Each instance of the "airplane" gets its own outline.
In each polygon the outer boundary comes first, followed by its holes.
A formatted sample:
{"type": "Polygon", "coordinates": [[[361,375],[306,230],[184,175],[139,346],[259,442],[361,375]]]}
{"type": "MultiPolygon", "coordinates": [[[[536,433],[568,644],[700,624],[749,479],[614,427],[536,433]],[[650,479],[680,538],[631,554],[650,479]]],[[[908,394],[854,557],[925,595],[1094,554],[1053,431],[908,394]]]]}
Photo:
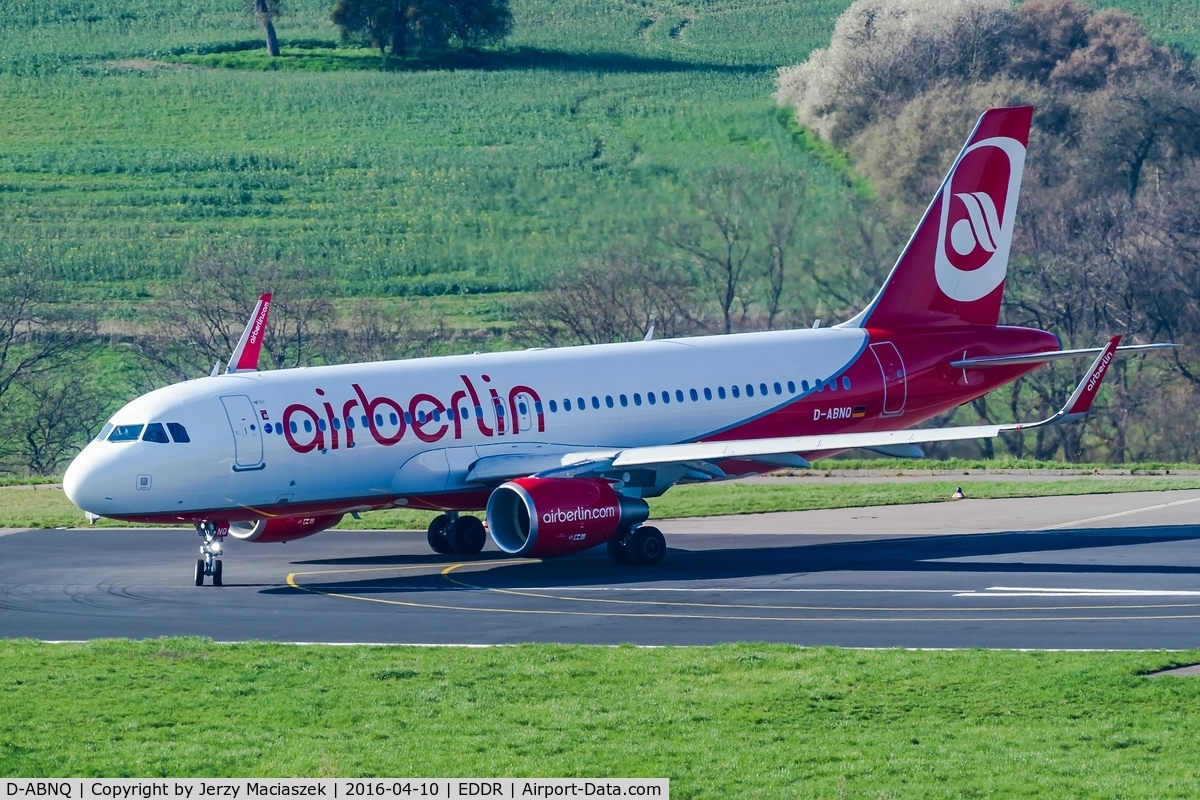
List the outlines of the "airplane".
{"type": "Polygon", "coordinates": [[[63,480],[64,492],[91,517],[148,523],[194,525],[203,542],[193,579],[222,585],[222,544],[227,536],[259,544],[292,541],[331,528],[346,514],[399,507],[440,511],[427,530],[428,545],[439,554],[479,553],[488,537],[507,555],[541,558],[564,556],[602,545],[618,564],[655,565],[667,552],[663,534],[649,523],[648,499],[678,484],[705,482],[806,466],[814,459],[857,447],[896,457],[921,457],[924,443],[986,438],[1079,420],[1088,410],[1116,354],[1172,346],[1168,344],[1121,346],[1117,335],[1101,347],[1064,351],[1053,332],[998,324],[1033,107],[992,108],[983,113],[876,297],[854,318],[830,327],[631,342],[265,371],[256,369],[272,296],[263,294],[224,372],[151,391],[123,406],[72,462],[63,480]],[[1097,358],[1059,413],[1038,422],[912,430],[912,426],[988,393],[1049,361],[1093,355],[1097,358]]]}

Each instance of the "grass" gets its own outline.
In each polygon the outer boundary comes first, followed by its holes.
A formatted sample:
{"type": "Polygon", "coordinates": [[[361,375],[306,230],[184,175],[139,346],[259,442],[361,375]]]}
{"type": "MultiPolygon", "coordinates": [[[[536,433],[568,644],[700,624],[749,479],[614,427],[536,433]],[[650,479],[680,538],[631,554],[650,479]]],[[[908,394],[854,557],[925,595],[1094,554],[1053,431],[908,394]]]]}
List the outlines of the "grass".
{"type": "Polygon", "coordinates": [[[1192,796],[1200,776],[1200,683],[1193,679],[1141,677],[1144,672],[1200,660],[1200,653],[839,650],[749,644],[708,648],[645,649],[530,645],[489,649],[313,647],[177,639],[52,645],[10,640],[0,645],[0,774],[27,776],[666,776],[675,798],[886,797],[1034,797],[1160,798],[1192,796]]]}
{"type": "MultiPolygon", "coordinates": [[[[905,504],[947,502],[957,486],[952,480],[914,483],[822,483],[818,478],[808,481],[737,483],[677,486],[662,497],[649,500],[653,519],[905,504]]],[[[1200,478],[1141,477],[1120,479],[1084,478],[1031,482],[972,481],[966,490],[971,499],[1103,494],[1121,492],[1185,490],[1200,488],[1200,478]]],[[[0,528],[36,528],[83,527],[83,513],[69,502],[60,489],[6,489],[0,492],[0,528]]],[[[360,521],[347,516],[336,528],[346,530],[424,530],[435,513],[401,508],[362,513],[360,521]]],[[[125,527],[129,524],[101,519],[99,526],[125,527]]]]}

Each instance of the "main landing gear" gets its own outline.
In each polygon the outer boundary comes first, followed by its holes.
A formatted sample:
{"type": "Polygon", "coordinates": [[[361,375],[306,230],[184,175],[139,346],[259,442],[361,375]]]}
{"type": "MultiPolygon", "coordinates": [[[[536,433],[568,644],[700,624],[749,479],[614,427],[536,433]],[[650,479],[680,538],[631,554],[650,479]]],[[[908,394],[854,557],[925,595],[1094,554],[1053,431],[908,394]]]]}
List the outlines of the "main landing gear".
{"type": "Polygon", "coordinates": [[[451,512],[435,517],[430,523],[427,533],[428,543],[433,550],[440,554],[472,555],[481,552],[486,542],[486,532],[482,521],[476,517],[451,512]]]}
{"type": "Polygon", "coordinates": [[[608,541],[607,548],[610,559],[617,564],[636,564],[646,566],[656,565],[662,562],[666,552],[665,538],[659,529],[645,525],[641,525],[626,533],[619,535],[608,541]]]}
{"type": "Polygon", "coordinates": [[[222,561],[217,558],[223,551],[222,543],[229,531],[227,523],[221,523],[203,522],[195,525],[198,534],[203,541],[200,551],[203,557],[196,561],[194,577],[196,586],[202,586],[206,576],[212,576],[212,586],[222,586],[222,561]]]}

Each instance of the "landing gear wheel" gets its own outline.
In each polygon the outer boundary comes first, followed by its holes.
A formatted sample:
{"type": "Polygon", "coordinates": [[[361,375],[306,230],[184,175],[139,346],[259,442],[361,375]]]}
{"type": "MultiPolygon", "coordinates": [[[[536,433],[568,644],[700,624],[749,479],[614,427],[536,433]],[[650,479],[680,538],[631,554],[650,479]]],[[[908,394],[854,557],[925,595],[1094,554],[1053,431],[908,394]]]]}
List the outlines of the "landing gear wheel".
{"type": "Polygon", "coordinates": [[[212,576],[212,586],[222,586],[222,560],[216,560],[213,565],[212,576]]]}
{"type": "Polygon", "coordinates": [[[471,555],[479,553],[485,545],[487,535],[482,522],[477,517],[460,515],[450,523],[446,530],[446,537],[454,553],[462,555],[471,555]]]}
{"type": "Polygon", "coordinates": [[[444,514],[436,516],[430,523],[427,532],[427,540],[429,545],[437,554],[449,554],[454,551],[447,537],[447,529],[450,523],[450,518],[444,514]]]}
{"type": "Polygon", "coordinates": [[[656,528],[648,526],[641,526],[634,531],[627,541],[626,545],[634,563],[646,566],[657,565],[663,560],[666,550],[665,536],[656,528]]]}
{"type": "Polygon", "coordinates": [[[194,578],[196,586],[204,586],[205,570],[205,559],[197,559],[196,564],[194,578]]]}
{"type": "Polygon", "coordinates": [[[608,555],[613,562],[620,565],[628,565],[634,563],[632,554],[631,554],[623,537],[619,536],[609,540],[607,544],[608,555]]]}

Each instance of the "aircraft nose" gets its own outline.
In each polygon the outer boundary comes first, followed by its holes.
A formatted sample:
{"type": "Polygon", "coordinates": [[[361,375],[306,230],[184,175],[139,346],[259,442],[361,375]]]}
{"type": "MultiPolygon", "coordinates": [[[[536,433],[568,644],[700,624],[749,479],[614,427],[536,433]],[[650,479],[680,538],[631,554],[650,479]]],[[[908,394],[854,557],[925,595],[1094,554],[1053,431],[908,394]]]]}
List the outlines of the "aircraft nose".
{"type": "Polygon", "coordinates": [[[63,477],[63,490],[70,501],[82,510],[103,515],[104,488],[106,469],[97,456],[93,445],[88,445],[71,463],[63,477]]]}

